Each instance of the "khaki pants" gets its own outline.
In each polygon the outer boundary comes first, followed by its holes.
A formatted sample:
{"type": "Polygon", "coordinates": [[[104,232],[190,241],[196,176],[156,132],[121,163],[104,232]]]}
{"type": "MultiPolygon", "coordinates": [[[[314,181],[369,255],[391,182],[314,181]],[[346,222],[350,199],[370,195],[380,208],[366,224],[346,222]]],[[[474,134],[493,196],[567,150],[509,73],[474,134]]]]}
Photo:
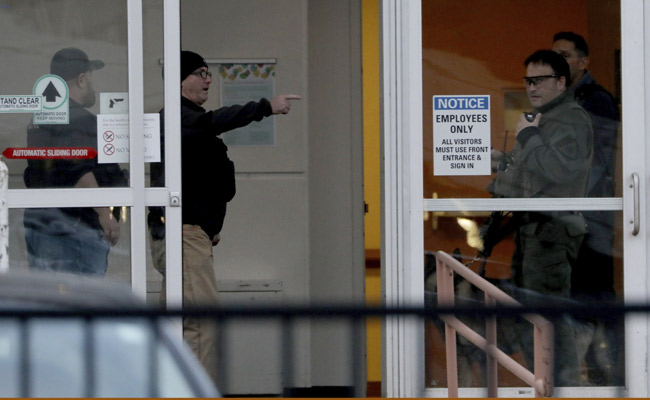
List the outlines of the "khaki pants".
{"type": "MultiPolygon", "coordinates": [[[[212,254],[212,241],[199,226],[183,224],[183,308],[190,308],[200,306],[213,306],[217,304],[217,287],[212,254]]],[[[210,376],[216,383],[216,368],[217,364],[216,351],[217,344],[216,329],[213,320],[201,318],[183,318],[183,334],[184,338],[210,376]]],[[[165,303],[165,240],[152,240],[152,255],[155,267],[163,276],[163,282],[160,300],[162,307],[165,303]]]]}

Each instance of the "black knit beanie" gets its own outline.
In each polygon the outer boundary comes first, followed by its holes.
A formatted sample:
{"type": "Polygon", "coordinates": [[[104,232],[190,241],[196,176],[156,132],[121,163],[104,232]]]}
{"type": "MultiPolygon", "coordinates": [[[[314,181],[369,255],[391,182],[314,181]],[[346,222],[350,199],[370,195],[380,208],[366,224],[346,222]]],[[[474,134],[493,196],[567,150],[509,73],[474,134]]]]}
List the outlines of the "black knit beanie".
{"type": "Polygon", "coordinates": [[[180,78],[181,82],[186,79],[189,75],[198,69],[202,67],[209,67],[203,57],[196,53],[189,51],[181,51],[181,74],[180,78]]]}

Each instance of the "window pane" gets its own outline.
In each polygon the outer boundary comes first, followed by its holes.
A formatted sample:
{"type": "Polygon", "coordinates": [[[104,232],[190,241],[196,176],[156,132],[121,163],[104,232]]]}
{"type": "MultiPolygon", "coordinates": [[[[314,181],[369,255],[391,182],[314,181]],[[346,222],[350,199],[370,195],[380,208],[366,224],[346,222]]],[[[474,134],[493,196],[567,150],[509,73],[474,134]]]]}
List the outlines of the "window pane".
{"type": "MultiPolygon", "coordinates": [[[[516,132],[523,111],[546,110],[530,103],[522,77],[528,73],[523,61],[538,49],[550,49],[554,44],[554,34],[569,30],[583,35],[588,44],[588,58],[581,65],[589,77],[574,80],[580,87],[572,86],[581,105],[587,109],[594,129],[593,154],[587,154],[588,144],[578,140],[558,141],[570,145],[575,154],[562,153],[569,148],[552,145],[553,153],[534,151],[534,158],[526,158],[527,168],[535,168],[543,183],[520,181],[520,177],[502,173],[506,188],[497,192],[498,196],[519,197],[583,197],[588,163],[577,163],[572,156],[592,157],[592,166],[588,192],[590,197],[612,197],[619,194],[622,186],[618,108],[620,96],[620,11],[615,1],[576,1],[570,8],[558,13],[564,3],[557,0],[545,2],[543,7],[528,1],[511,1],[497,2],[432,0],[422,2],[423,28],[423,124],[424,198],[484,198],[493,196],[488,187],[497,174],[489,164],[492,149],[507,153],[517,148],[516,132]],[[537,21],[545,21],[532,29],[524,15],[535,15],[537,21]],[[470,103],[460,108],[463,100],[488,101],[490,106],[470,103]],[[602,87],[591,84],[591,77],[602,87]],[[536,159],[541,165],[532,165],[536,159]]],[[[573,129],[564,120],[552,121],[543,116],[540,130],[545,133],[554,122],[569,130],[573,129]]],[[[579,67],[575,59],[570,59],[571,76],[579,67]]],[[[544,85],[556,83],[553,77],[544,81],[544,85]]],[[[500,167],[504,170],[507,163],[503,162],[500,167]]],[[[494,169],[500,166],[495,162],[494,169]]]]}
{"type": "Polygon", "coordinates": [[[127,95],[128,87],[126,1],[80,0],[10,0],[4,2],[0,10],[0,34],[4,39],[0,47],[0,69],[11,72],[11,78],[4,80],[0,94],[5,104],[0,108],[0,122],[4,134],[0,136],[0,147],[10,172],[9,189],[30,188],[103,187],[126,186],[128,181],[128,127],[124,126],[129,111],[127,95]],[[90,18],[91,15],[102,15],[101,19],[90,18]],[[109,114],[113,120],[106,119],[109,114]]]}
{"type": "MultiPolygon", "coordinates": [[[[587,304],[595,306],[623,300],[622,217],[620,212],[604,212],[615,221],[616,238],[609,253],[602,253],[602,247],[590,247],[598,241],[589,239],[580,246],[549,244],[536,239],[540,236],[529,235],[528,227],[514,230],[506,228],[513,217],[512,213],[505,213],[500,225],[504,231],[491,230],[493,235],[506,234],[490,251],[484,236],[490,213],[458,212],[429,213],[424,222],[425,252],[425,291],[429,304],[436,304],[438,292],[435,252],[441,250],[453,256],[501,290],[523,303],[547,305],[552,304],[562,305],[587,304]],[[571,263],[561,263],[567,257],[557,251],[571,253],[571,263]],[[480,254],[480,248],[490,254],[486,257],[480,254]],[[534,258],[528,257],[526,251],[534,253],[534,258]]],[[[612,316],[607,318],[561,318],[553,321],[556,331],[562,333],[556,341],[556,359],[566,367],[556,364],[556,369],[565,372],[565,377],[556,376],[558,386],[567,386],[561,379],[576,379],[575,385],[596,386],[622,386],[624,382],[624,338],[622,318],[612,316]]],[[[498,347],[523,365],[532,370],[532,325],[512,319],[498,319],[497,339],[498,347]]],[[[426,385],[431,388],[447,386],[445,361],[444,324],[439,320],[431,320],[426,323],[426,385]]],[[[458,377],[460,387],[485,387],[485,354],[465,338],[457,337],[458,377]]],[[[484,292],[473,287],[462,277],[454,275],[455,304],[466,306],[484,306],[484,292]]],[[[527,386],[503,367],[499,367],[499,386],[527,386]]],[[[485,338],[485,318],[459,318],[485,338]]]]}
{"type": "MultiPolygon", "coordinates": [[[[422,2],[423,34],[423,195],[427,199],[472,198],[585,198],[585,206],[592,204],[587,198],[621,196],[620,57],[620,5],[613,1],[575,1],[569,10],[558,0],[546,1],[543,7],[528,1],[485,2],[469,0],[431,0],[422,2]],[[528,16],[534,14],[536,23],[533,27],[528,16]],[[533,113],[529,121],[523,112],[533,113]]],[[[435,302],[438,289],[431,281],[436,272],[432,254],[442,249],[520,301],[564,304],[609,302],[623,299],[622,214],[618,211],[561,210],[478,213],[466,208],[451,212],[437,211],[434,207],[425,213],[424,228],[427,300],[435,302]]],[[[624,383],[623,328],[620,320],[561,318],[552,320],[555,328],[555,382],[557,386],[619,386],[624,383]]],[[[505,320],[498,325],[498,347],[532,369],[532,330],[518,322],[505,320]]],[[[427,328],[427,387],[446,387],[446,373],[441,355],[445,353],[443,323],[432,321],[427,328]]],[[[460,386],[485,386],[485,355],[465,339],[458,339],[460,386]]],[[[483,294],[470,288],[463,279],[455,279],[457,302],[484,304],[483,294]]],[[[510,373],[499,372],[501,386],[525,386],[510,373]]],[[[484,335],[486,322],[467,318],[465,322],[484,335]]]]}
{"type": "Polygon", "coordinates": [[[115,207],[101,212],[111,212],[111,227],[114,244],[109,241],[99,221],[96,208],[63,208],[9,209],[9,241],[11,245],[9,249],[10,268],[47,270],[105,277],[127,283],[131,283],[130,242],[130,228],[129,209],[125,207],[115,207]]]}

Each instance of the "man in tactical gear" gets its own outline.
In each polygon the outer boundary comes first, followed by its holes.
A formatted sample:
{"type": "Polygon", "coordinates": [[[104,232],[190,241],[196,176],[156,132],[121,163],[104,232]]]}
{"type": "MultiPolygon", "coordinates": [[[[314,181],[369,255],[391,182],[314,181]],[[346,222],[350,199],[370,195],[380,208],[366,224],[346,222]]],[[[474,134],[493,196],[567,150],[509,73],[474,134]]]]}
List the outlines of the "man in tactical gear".
{"type": "MultiPolygon", "coordinates": [[[[589,115],[576,102],[571,91],[567,90],[571,81],[568,63],[562,56],[550,50],[539,50],[528,57],[524,63],[526,70],[524,81],[529,101],[534,108],[532,116],[522,115],[516,127],[516,140],[513,150],[506,156],[510,164],[498,171],[494,186],[495,195],[506,197],[549,197],[568,198],[585,196],[593,152],[593,135],[589,115]]],[[[560,298],[569,298],[571,286],[571,270],[586,231],[584,220],[581,214],[572,211],[522,212],[515,233],[515,247],[512,266],[512,279],[516,286],[525,289],[523,302],[554,296],[560,298]]],[[[555,322],[556,340],[555,354],[556,364],[556,384],[561,386],[576,385],[579,377],[578,362],[571,323],[567,318],[558,318],[555,322]]],[[[532,363],[532,332],[522,335],[523,347],[528,363],[532,363]]]]}

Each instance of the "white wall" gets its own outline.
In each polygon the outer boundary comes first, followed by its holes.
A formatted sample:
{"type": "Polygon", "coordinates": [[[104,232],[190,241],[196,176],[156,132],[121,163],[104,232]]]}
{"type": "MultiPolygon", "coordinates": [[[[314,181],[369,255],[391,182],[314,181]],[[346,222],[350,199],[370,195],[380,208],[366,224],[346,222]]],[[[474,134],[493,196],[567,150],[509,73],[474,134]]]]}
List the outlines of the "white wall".
{"type": "MultiPolygon", "coordinates": [[[[310,134],[309,153],[310,242],[311,300],[315,302],[337,302],[364,303],[365,263],[363,229],[364,206],[363,201],[363,187],[361,75],[361,17],[359,1],[343,1],[311,0],[308,7],[309,49],[310,134]]],[[[365,378],[364,360],[352,360],[349,325],[312,326],[312,374],[314,387],[331,385],[352,386],[352,366],[357,367],[365,378]]],[[[365,341],[361,345],[365,350],[365,341]]]]}

